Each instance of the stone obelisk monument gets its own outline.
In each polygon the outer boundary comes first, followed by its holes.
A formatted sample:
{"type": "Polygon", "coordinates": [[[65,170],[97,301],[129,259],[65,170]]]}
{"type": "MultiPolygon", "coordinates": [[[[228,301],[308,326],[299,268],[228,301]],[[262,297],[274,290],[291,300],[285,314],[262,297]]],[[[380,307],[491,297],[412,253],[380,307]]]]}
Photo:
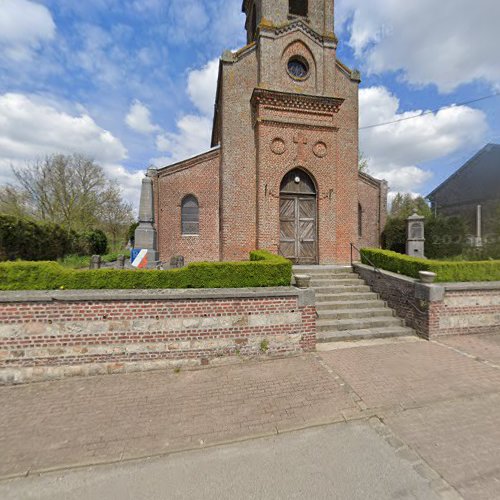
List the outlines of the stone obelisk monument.
{"type": "Polygon", "coordinates": [[[135,232],[135,249],[147,250],[147,268],[156,268],[159,258],[157,243],[157,232],[154,223],[154,210],[153,187],[153,178],[156,174],[156,169],[148,169],[147,175],[143,179],[142,183],[139,214],[139,225],[135,232]]]}

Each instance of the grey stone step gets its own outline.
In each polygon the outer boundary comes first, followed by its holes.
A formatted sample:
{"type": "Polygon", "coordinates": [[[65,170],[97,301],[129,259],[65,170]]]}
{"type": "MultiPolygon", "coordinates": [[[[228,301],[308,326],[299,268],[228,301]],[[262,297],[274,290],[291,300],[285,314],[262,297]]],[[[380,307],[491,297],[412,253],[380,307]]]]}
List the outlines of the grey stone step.
{"type": "Polygon", "coordinates": [[[316,307],[318,311],[336,311],[348,309],[352,309],[361,310],[365,309],[386,308],[386,303],[383,301],[376,298],[378,297],[374,294],[370,299],[365,299],[357,301],[351,300],[352,301],[321,302],[317,303],[316,307]]]}
{"type": "Polygon", "coordinates": [[[358,302],[370,300],[379,300],[379,296],[375,293],[370,291],[368,292],[353,292],[330,293],[320,293],[316,292],[316,300],[317,304],[326,302],[330,303],[337,302],[358,302]]]}
{"type": "Polygon", "coordinates": [[[344,319],[339,320],[327,319],[325,320],[321,319],[317,320],[317,332],[330,332],[341,331],[358,330],[380,328],[386,328],[400,326],[404,326],[404,323],[402,319],[395,317],[384,317],[380,318],[344,319]]]}
{"type": "Polygon", "coordinates": [[[398,337],[416,337],[414,330],[408,327],[399,326],[401,327],[379,328],[366,329],[358,330],[340,331],[324,332],[317,334],[317,343],[343,342],[348,341],[363,340],[398,337]]]}
{"type": "Polygon", "coordinates": [[[370,292],[370,287],[363,284],[357,285],[349,285],[331,286],[327,286],[313,287],[317,294],[326,294],[347,293],[370,292]]]}
{"type": "Polygon", "coordinates": [[[293,266],[293,274],[307,274],[311,276],[336,275],[348,273],[353,273],[352,267],[348,266],[347,267],[331,266],[293,266]]]}
{"type": "Polygon", "coordinates": [[[334,279],[330,278],[314,279],[311,280],[311,287],[315,288],[323,286],[334,286],[357,285],[364,285],[365,283],[364,281],[356,277],[350,277],[352,278],[334,279]]]}
{"type": "Polygon", "coordinates": [[[318,311],[318,316],[319,320],[326,320],[331,319],[335,320],[350,319],[357,319],[380,318],[385,317],[391,318],[395,317],[392,309],[385,307],[379,307],[372,309],[360,309],[358,308],[354,309],[332,310],[318,311]]]}

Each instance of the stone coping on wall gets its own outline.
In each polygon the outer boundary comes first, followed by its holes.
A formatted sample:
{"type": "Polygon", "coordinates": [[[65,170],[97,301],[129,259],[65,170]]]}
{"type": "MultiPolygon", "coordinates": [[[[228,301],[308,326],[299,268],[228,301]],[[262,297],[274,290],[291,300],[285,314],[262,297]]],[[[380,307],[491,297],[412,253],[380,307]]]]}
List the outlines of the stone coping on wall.
{"type": "Polygon", "coordinates": [[[231,299],[251,299],[281,297],[298,297],[299,306],[315,305],[315,293],[313,289],[301,289],[294,287],[262,287],[264,288],[208,289],[162,289],[140,290],[72,290],[30,291],[0,291],[0,303],[35,302],[72,302],[107,301],[154,300],[162,301],[169,300],[173,301],[180,300],[208,300],[231,299]]]}
{"type": "Polygon", "coordinates": [[[414,284],[416,287],[417,298],[423,299],[434,302],[442,300],[446,291],[477,291],[500,290],[500,281],[482,282],[449,282],[433,284],[425,284],[416,279],[396,273],[376,268],[360,263],[354,263],[354,269],[358,268],[361,269],[378,273],[385,276],[395,278],[410,284],[414,284]]]}

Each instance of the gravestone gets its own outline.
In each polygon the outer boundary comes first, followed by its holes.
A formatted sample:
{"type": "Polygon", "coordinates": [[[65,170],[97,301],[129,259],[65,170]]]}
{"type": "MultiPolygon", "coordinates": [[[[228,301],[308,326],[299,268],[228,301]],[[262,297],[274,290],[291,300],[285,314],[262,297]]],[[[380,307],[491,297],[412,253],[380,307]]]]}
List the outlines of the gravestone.
{"type": "Polygon", "coordinates": [[[95,255],[91,257],[90,266],[90,270],[94,270],[102,268],[101,267],[102,262],[101,257],[100,255],[95,255]]]}
{"type": "Polygon", "coordinates": [[[117,259],[117,265],[118,269],[124,269],[125,267],[125,261],[126,259],[124,255],[119,255],[117,259]]]}
{"type": "Polygon", "coordinates": [[[415,209],[413,215],[407,219],[407,237],[406,252],[408,256],[425,258],[425,236],[424,223],[425,217],[419,215],[415,209]]]}
{"type": "Polygon", "coordinates": [[[170,268],[173,269],[183,268],[185,264],[185,261],[183,256],[173,256],[170,261],[170,268]]]}

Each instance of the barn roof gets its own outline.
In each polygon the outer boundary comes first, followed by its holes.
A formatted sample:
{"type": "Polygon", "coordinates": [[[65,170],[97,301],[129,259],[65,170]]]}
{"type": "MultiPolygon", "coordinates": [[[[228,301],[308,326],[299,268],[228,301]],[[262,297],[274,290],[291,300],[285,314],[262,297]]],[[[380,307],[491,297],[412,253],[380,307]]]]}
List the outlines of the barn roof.
{"type": "MultiPolygon", "coordinates": [[[[460,177],[464,177],[473,172],[484,172],[491,171],[500,181],[500,144],[496,144],[490,143],[485,146],[453,174],[429,194],[425,197],[432,201],[437,194],[448,187],[454,181],[458,181],[460,177]]],[[[473,195],[472,191],[477,191],[476,196],[479,200],[482,195],[487,195],[488,188],[495,188],[498,186],[489,186],[484,184],[484,179],[478,179],[478,182],[474,185],[469,184],[465,187],[469,195],[473,195]]]]}

